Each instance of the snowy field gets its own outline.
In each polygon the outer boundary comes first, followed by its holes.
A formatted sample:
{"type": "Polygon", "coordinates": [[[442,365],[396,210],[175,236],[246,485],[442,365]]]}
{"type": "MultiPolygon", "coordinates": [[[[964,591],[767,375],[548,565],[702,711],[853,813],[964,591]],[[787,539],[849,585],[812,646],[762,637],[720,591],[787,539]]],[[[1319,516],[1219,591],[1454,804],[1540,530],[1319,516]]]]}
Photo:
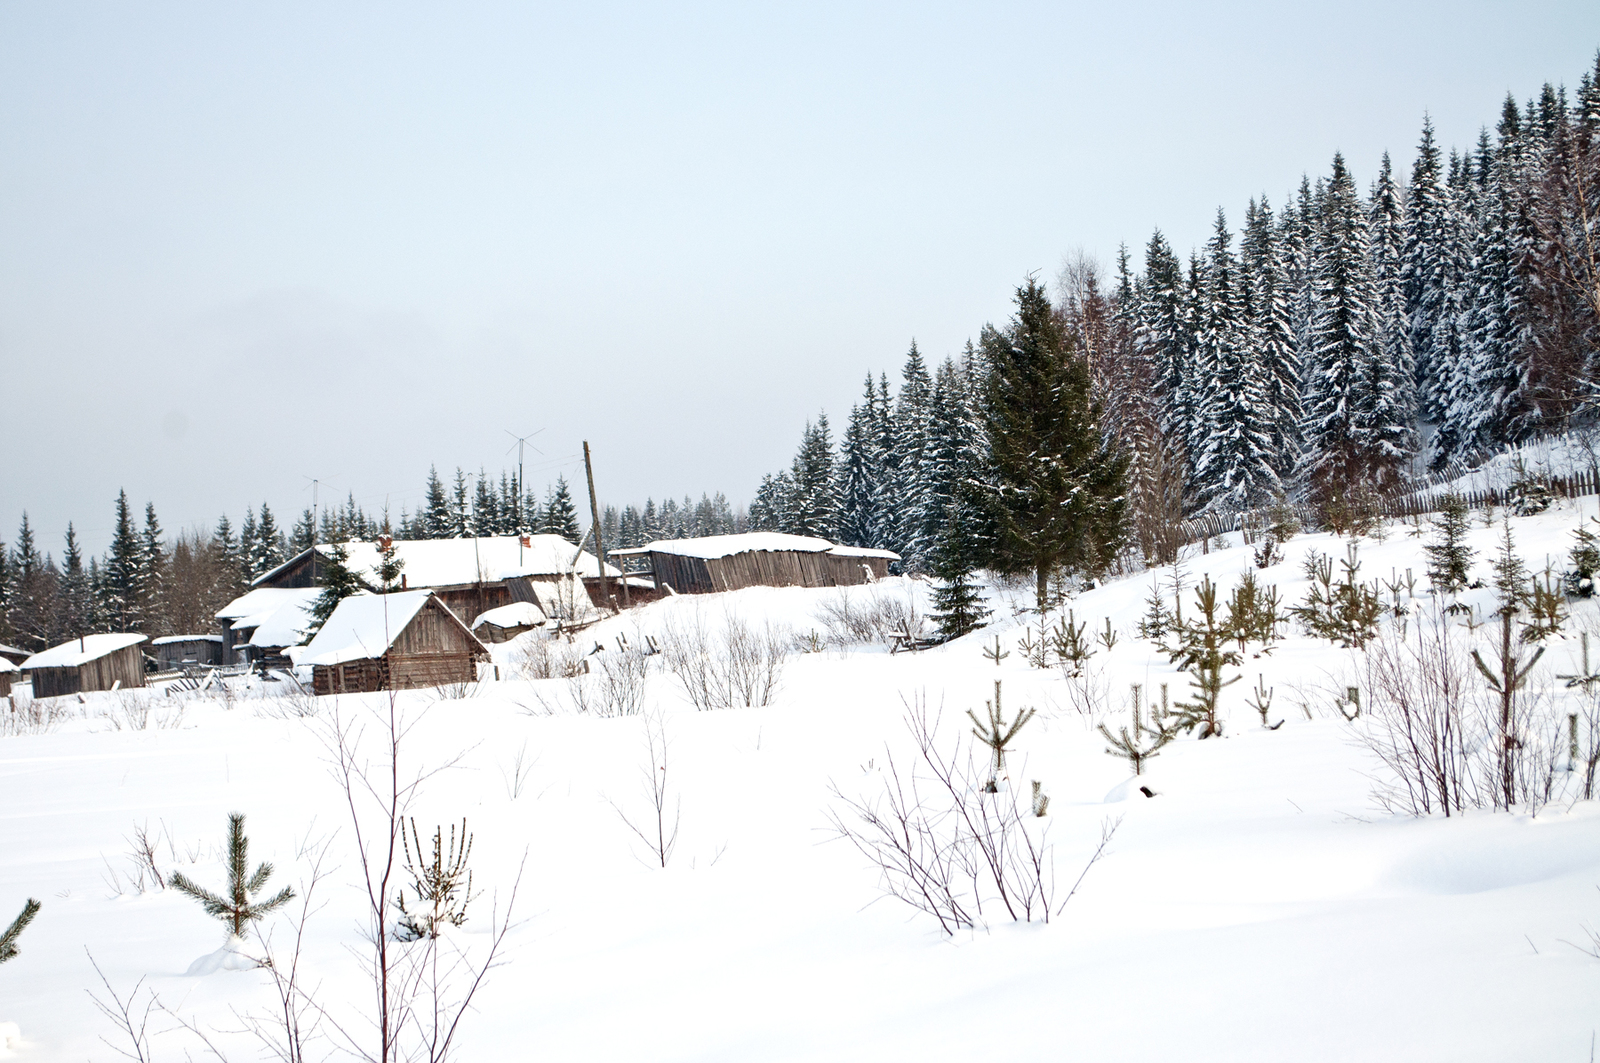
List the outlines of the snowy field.
{"type": "MultiPolygon", "coordinates": [[[[445,943],[481,960],[523,868],[504,952],[461,1026],[455,1058],[585,1060],[1589,1060],[1600,1019],[1600,960],[1585,953],[1600,917],[1600,804],[1573,798],[1580,771],[1558,777],[1548,804],[1421,818],[1387,812],[1373,796],[1386,774],[1335,701],[1361,675],[1361,655],[1288,626],[1269,654],[1252,644],[1222,697],[1223,737],[1170,743],[1137,781],[1095,728],[1126,723],[1130,683],[1187,697],[1187,678],[1136,631],[1152,584],[1170,590],[1170,567],[1085,590],[1068,604],[1092,637],[1110,619],[1115,648],[1100,647],[1077,678],[1025,661],[1028,590],[991,589],[992,625],[966,638],[916,654],[829,638],[823,615],[839,611],[845,592],[771,588],[658,602],[584,632],[578,648],[657,643],[700,622],[714,638],[731,623],[796,644],[769,706],[697,712],[661,654],[647,659],[638,715],[575,711],[573,679],[485,681],[472,690],[399,694],[401,776],[429,773],[410,807],[425,845],[435,825],[468,821],[475,900],[445,943]],[[845,798],[872,800],[884,792],[888,764],[912,765],[906,704],[924,700],[947,750],[968,735],[999,677],[1007,712],[1034,707],[1007,763],[1012,793],[1040,780],[1049,814],[1029,823],[1055,867],[1050,921],[1015,924],[991,903],[981,926],[946,936],[933,919],[880,894],[878,872],[830,827],[845,798]],[[666,738],[666,816],[679,830],[667,867],[628,823],[654,839],[649,736],[666,738]],[[1269,731],[1245,701],[1259,680],[1273,691],[1269,731]],[[1104,854],[1066,899],[1107,824],[1121,822],[1104,854]],[[1009,655],[998,666],[983,653],[998,634],[1009,655]]],[[[226,932],[191,899],[154,883],[132,854],[137,830],[153,840],[157,869],[221,888],[227,813],[246,813],[252,860],[276,865],[267,893],[291,884],[304,896],[318,853],[325,853],[305,924],[300,976],[325,1014],[305,1059],[337,1055],[340,1027],[364,1047],[373,1044],[362,885],[349,802],[332,769],[336,728],[358,735],[357,758],[382,776],[387,695],[283,699],[251,687],[227,699],[101,695],[67,701],[45,731],[0,737],[5,794],[0,913],[6,920],[32,895],[45,906],[0,974],[0,1020],[21,1028],[9,1051],[19,1060],[116,1060],[135,1048],[94,1003],[133,997],[135,1025],[150,1001],[143,1059],[209,1059],[201,1034],[229,1059],[273,1058],[250,1030],[272,1031],[273,981],[261,968],[186,974],[221,946],[226,932]]],[[[1554,678],[1578,670],[1580,631],[1600,631],[1600,605],[1581,602],[1534,672],[1529,693],[1552,721],[1581,710],[1582,695],[1554,678]]],[[[1421,538],[1398,524],[1359,544],[1363,579],[1416,576],[1412,624],[1428,604],[1421,538]]],[[[1573,527],[1596,512],[1592,499],[1510,522],[1529,568],[1565,567],[1573,527]]],[[[1260,578],[1293,606],[1307,590],[1300,560],[1310,548],[1343,558],[1344,540],[1301,534],[1260,578]]],[[[265,920],[243,949],[285,965],[302,911],[299,899],[265,920]]],[[[895,579],[847,592],[851,606],[929,609],[926,584],[895,579]]],[[[1187,579],[1208,575],[1226,591],[1253,566],[1248,546],[1187,557],[1187,579]]],[[[1474,575],[1486,578],[1500,530],[1473,519],[1474,575]]],[[[505,677],[530,660],[515,642],[496,650],[505,677]]],[[[1494,609],[1490,588],[1461,596],[1480,620],[1494,609]]],[[[357,794],[367,837],[378,822],[357,794]]]]}

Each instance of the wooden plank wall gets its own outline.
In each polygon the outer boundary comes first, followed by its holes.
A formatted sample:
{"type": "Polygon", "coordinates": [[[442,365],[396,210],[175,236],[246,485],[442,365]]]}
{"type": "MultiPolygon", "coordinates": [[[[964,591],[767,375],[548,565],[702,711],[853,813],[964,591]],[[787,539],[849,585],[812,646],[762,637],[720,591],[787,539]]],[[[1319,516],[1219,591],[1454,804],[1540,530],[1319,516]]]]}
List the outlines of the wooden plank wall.
{"type": "Polygon", "coordinates": [[[80,690],[85,691],[109,690],[120,681],[121,688],[143,687],[145,673],[143,657],[140,645],[133,645],[104,656],[80,666],[80,690]]]}
{"type": "Polygon", "coordinates": [[[41,698],[71,695],[79,692],[81,679],[77,668],[35,668],[27,672],[32,680],[34,698],[41,698]]]}
{"type": "Polygon", "coordinates": [[[338,665],[313,667],[313,692],[318,695],[372,692],[389,688],[406,689],[438,686],[447,683],[470,682],[476,678],[475,661],[487,656],[478,644],[437,600],[430,600],[396,637],[388,653],[382,658],[357,660],[338,665]]]}

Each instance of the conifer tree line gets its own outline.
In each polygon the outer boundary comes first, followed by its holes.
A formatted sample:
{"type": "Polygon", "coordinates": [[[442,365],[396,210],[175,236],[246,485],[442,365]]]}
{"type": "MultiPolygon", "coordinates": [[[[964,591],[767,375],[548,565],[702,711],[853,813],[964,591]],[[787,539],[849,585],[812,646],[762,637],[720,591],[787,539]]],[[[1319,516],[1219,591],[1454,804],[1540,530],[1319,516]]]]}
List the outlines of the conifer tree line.
{"type": "MultiPolygon", "coordinates": [[[[1285,499],[1309,502],[1330,520],[1448,461],[1594,420],[1600,375],[1600,62],[1573,94],[1549,84],[1523,105],[1508,95],[1492,134],[1485,128],[1472,148],[1444,153],[1426,117],[1409,171],[1395,168],[1387,155],[1364,192],[1340,154],[1277,208],[1264,196],[1250,201],[1238,233],[1219,209],[1209,241],[1183,261],[1158,229],[1144,247],[1142,270],[1124,246],[1109,280],[1090,261],[1070,261],[1057,280],[1053,311],[1084,360],[1104,409],[1100,428],[1130,459],[1126,512],[1135,546],[1151,561],[1171,558],[1178,520],[1203,511],[1231,513],[1285,499]]],[[[887,377],[869,378],[836,446],[826,415],[807,425],[790,468],[764,478],[749,509],[752,526],[897,550],[911,568],[928,568],[957,483],[984,481],[997,442],[983,431],[981,384],[991,373],[991,327],[979,342],[931,372],[913,343],[892,397],[887,377]]]]}
{"type": "MultiPolygon", "coordinates": [[[[481,471],[474,481],[458,468],[451,489],[430,469],[423,503],[414,514],[402,510],[399,521],[366,513],[350,493],[344,503],[314,512],[309,506],[287,531],[266,502],[249,508],[237,529],[226,513],[209,529],[188,529],[168,536],[149,502],[140,521],[125,492],[118,493],[112,542],[104,557],[85,556],[72,523],[68,525],[59,559],[39,543],[25,511],[13,545],[0,540],[0,643],[37,651],[80,636],[102,632],[139,632],[153,637],[214,632],[216,612],[248,589],[250,582],[314,544],[379,539],[424,539],[523,534],[556,534],[576,544],[590,536],[564,477],[558,477],[541,498],[518,490],[515,475],[502,473],[497,483],[481,471]]],[[[605,508],[602,529],[607,546],[640,545],[650,540],[742,531],[743,519],[720,493],[700,499],[605,508]]]]}

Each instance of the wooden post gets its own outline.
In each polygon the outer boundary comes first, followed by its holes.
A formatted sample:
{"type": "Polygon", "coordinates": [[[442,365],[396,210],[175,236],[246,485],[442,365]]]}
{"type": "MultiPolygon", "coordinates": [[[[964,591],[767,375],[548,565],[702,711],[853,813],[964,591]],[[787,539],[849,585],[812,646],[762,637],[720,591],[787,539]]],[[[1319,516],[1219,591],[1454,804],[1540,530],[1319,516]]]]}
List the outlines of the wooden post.
{"type": "Polygon", "coordinates": [[[600,518],[595,491],[590,448],[588,442],[584,440],[583,448],[591,510],[600,582],[604,599],[607,605],[615,610],[615,606],[609,587],[605,571],[606,564],[603,544],[600,518]]]}

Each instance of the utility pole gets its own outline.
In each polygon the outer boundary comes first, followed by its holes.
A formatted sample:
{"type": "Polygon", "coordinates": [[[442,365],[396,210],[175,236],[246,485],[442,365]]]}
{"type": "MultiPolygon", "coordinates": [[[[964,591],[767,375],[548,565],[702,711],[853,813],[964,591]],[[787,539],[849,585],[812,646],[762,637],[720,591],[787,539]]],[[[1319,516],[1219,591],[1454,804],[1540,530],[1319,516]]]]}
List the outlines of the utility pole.
{"type": "MultiPolygon", "coordinates": [[[[527,436],[517,436],[509,430],[504,431],[514,439],[518,455],[518,478],[516,487],[514,508],[519,546],[519,567],[523,560],[523,549],[522,544],[523,532],[522,505],[525,492],[524,475],[524,449],[529,438],[542,432],[542,428],[527,436]]],[[[535,447],[536,452],[544,454],[535,447]]]]}
{"type": "Polygon", "coordinates": [[[583,448],[593,527],[601,588],[607,606],[615,610],[615,606],[610,590],[605,571],[606,562],[602,539],[600,517],[595,490],[590,447],[586,439],[583,443],[583,448]]]}

